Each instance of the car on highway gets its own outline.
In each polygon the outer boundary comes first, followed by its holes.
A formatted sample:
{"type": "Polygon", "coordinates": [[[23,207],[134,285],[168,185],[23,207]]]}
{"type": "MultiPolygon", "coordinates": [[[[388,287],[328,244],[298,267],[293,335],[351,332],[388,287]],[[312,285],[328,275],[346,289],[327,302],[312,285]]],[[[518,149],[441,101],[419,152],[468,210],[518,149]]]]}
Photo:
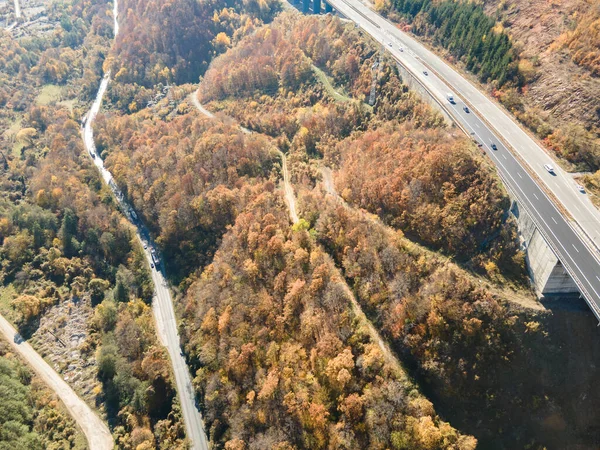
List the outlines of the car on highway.
{"type": "Polygon", "coordinates": [[[428,76],[428,72],[427,71],[423,71],[423,74],[426,76],[428,76]]]}
{"type": "Polygon", "coordinates": [[[393,47],[393,45],[391,41],[387,43],[389,44],[388,45],[391,47],[393,47]]]}
{"type": "Polygon", "coordinates": [[[146,250],[148,247],[148,245],[145,241],[143,245],[144,250],[146,250]]]}
{"type": "Polygon", "coordinates": [[[399,47],[399,51],[402,52],[404,51],[403,47],[399,47]]]}
{"type": "Polygon", "coordinates": [[[446,97],[449,102],[449,103],[454,104],[455,102],[454,97],[452,93],[447,93],[446,97]]]}
{"type": "Polygon", "coordinates": [[[154,267],[154,263],[151,263],[150,265],[153,270],[155,266],[154,267]]]}
{"type": "Polygon", "coordinates": [[[544,168],[551,174],[555,175],[555,171],[553,166],[549,164],[544,164],[544,168]]]}
{"type": "Polygon", "coordinates": [[[468,107],[466,106],[464,106],[463,109],[465,112],[466,113],[470,113],[470,111],[468,107]]]}
{"type": "Polygon", "coordinates": [[[577,189],[580,191],[578,192],[585,193],[585,190],[584,186],[578,184],[577,187],[577,189]]]}
{"type": "Polygon", "coordinates": [[[493,142],[491,142],[490,146],[493,150],[497,150],[497,147],[495,143],[493,142]]]}

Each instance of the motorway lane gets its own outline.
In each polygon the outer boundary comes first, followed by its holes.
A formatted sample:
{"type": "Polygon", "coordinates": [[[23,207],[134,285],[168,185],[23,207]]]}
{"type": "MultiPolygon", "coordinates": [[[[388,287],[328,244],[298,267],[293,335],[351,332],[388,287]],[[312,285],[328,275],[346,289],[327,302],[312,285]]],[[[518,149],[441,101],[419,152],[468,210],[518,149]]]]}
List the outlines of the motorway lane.
{"type": "MultiPolygon", "coordinates": [[[[352,20],[377,40],[412,73],[461,125],[487,149],[487,153],[496,165],[499,173],[509,188],[520,200],[548,239],[555,252],[563,264],[571,273],[595,315],[600,319],[600,263],[592,251],[567,221],[520,163],[481,119],[473,112],[467,113],[463,110],[464,104],[456,95],[456,90],[451,91],[443,81],[436,74],[431,72],[429,59],[426,66],[418,54],[406,45],[406,41],[397,37],[390,29],[398,30],[365,6],[357,7],[355,0],[330,0],[334,7],[348,18],[352,20]],[[447,92],[453,92],[457,103],[451,105],[446,98],[447,92]],[[497,151],[491,149],[492,141],[497,145],[497,151]]],[[[555,184],[562,174],[557,170],[557,176],[552,176],[543,168],[543,164],[552,162],[541,159],[534,163],[543,170],[537,175],[549,185],[555,184]]]]}
{"type": "MultiPolygon", "coordinates": [[[[405,49],[404,56],[415,60],[430,71],[430,75],[438,74],[442,79],[438,79],[442,84],[442,96],[449,90],[466,100],[483,117],[487,118],[495,132],[500,135],[519,155],[559,201],[563,207],[577,223],[585,237],[595,245],[593,251],[600,256],[600,211],[594,207],[587,195],[580,193],[577,189],[577,184],[569,174],[556,165],[551,157],[518,125],[514,119],[451,67],[411,36],[403,32],[358,0],[331,0],[332,5],[367,31],[380,42],[385,42],[386,47],[397,57],[401,54],[397,47],[401,46],[405,49]],[[544,164],[554,164],[557,177],[549,180],[545,175],[544,164]],[[393,50],[386,44],[393,41],[393,50]]],[[[421,80],[427,88],[433,87],[426,78],[421,80]]]]}

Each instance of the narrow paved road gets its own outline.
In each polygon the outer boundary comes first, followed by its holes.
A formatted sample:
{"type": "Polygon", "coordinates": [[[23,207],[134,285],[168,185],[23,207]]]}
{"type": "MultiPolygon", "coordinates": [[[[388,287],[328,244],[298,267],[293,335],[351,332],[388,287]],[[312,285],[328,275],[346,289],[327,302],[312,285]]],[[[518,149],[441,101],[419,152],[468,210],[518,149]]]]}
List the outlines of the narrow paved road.
{"type": "Polygon", "coordinates": [[[555,175],[548,173],[543,165],[553,163],[551,159],[511,117],[453,69],[412,37],[403,32],[358,0],[330,0],[331,4],[345,16],[353,21],[384,46],[403,67],[413,74],[416,79],[469,135],[479,141],[497,167],[499,174],[507,187],[519,200],[520,206],[526,209],[535,222],[537,227],[576,283],[595,316],[600,319],[600,262],[596,245],[600,242],[600,214],[591,204],[587,196],[576,191],[574,179],[555,166],[555,175]],[[558,205],[546,194],[548,190],[559,201],[558,205]],[[446,97],[450,91],[456,100],[450,103],[446,97]],[[467,112],[462,108],[468,105],[471,111],[467,112]],[[573,216],[577,222],[570,221],[573,216]]]}
{"type": "Polygon", "coordinates": [[[114,445],[112,436],[107,426],[92,410],[51,367],[29,344],[21,339],[17,332],[5,318],[0,315],[0,331],[17,353],[21,355],[24,359],[40,377],[58,396],[64,404],[85,435],[91,450],[112,450],[114,445]]]}
{"type": "MultiPolygon", "coordinates": [[[[209,446],[200,412],[197,406],[190,374],[180,348],[180,342],[172,299],[164,274],[160,268],[154,267],[152,271],[152,277],[155,287],[155,296],[153,302],[153,310],[158,334],[161,341],[167,349],[171,361],[187,436],[190,442],[190,448],[194,450],[208,450],[209,446]]],[[[132,224],[136,226],[136,233],[140,243],[149,244],[145,254],[149,265],[154,266],[150,249],[157,248],[150,240],[148,231],[134,213],[115,183],[111,173],[104,167],[103,160],[97,155],[92,126],[96,116],[100,109],[103,98],[110,79],[110,71],[102,79],[96,98],[90,110],[86,116],[83,131],[83,138],[86,149],[100,173],[105,183],[110,187],[123,210],[132,224]]],[[[115,37],[118,30],[118,4],[115,0],[113,11],[115,27],[115,37]]]]}

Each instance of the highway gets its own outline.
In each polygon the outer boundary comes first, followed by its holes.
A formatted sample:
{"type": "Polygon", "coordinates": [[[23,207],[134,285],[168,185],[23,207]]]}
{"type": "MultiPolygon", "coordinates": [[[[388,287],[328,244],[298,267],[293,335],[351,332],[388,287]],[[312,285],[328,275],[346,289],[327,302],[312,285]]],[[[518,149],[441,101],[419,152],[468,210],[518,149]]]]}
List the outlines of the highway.
{"type": "Polygon", "coordinates": [[[553,250],[572,276],[596,317],[600,320],[600,263],[595,245],[600,243],[600,215],[585,195],[580,193],[571,177],[554,164],[551,158],[502,110],[447,64],[419,43],[358,0],[328,0],[332,6],[383,45],[433,96],[468,134],[482,144],[508,189],[519,199],[520,205],[528,211],[553,250]],[[554,176],[546,171],[543,164],[552,164],[555,168],[554,176]],[[453,93],[456,101],[452,105],[446,98],[449,92],[453,93]],[[546,190],[550,191],[560,203],[559,207],[549,197],[546,190]],[[581,229],[576,231],[577,226],[568,216],[576,219],[581,229]],[[469,114],[463,109],[467,104],[470,109],[469,114]],[[491,148],[492,142],[497,147],[496,151],[491,148]],[[516,154],[508,150],[509,145],[516,154]]]}
{"type": "MultiPolygon", "coordinates": [[[[152,306],[159,339],[166,348],[170,358],[186,430],[187,437],[190,442],[190,448],[194,450],[208,450],[209,447],[201,414],[197,406],[190,374],[181,350],[172,298],[162,266],[154,267],[150,251],[154,248],[158,252],[157,248],[150,239],[148,231],[135,214],[114,181],[112,175],[104,166],[103,161],[97,153],[93,135],[93,122],[100,109],[110,78],[110,71],[102,79],[95,101],[84,119],[82,134],[85,147],[90,157],[100,173],[103,180],[111,189],[125,214],[129,220],[136,228],[136,233],[139,243],[148,248],[144,249],[148,265],[152,267],[151,273],[155,288],[155,293],[152,306]]],[[[115,0],[115,4],[113,9],[115,25],[114,34],[118,32],[117,14],[118,6],[115,0]]]]}
{"type": "Polygon", "coordinates": [[[17,332],[5,318],[0,315],[0,333],[3,334],[15,352],[19,354],[51,389],[55,392],[64,404],[85,435],[90,449],[95,450],[111,450],[114,446],[113,438],[107,426],[95,413],[33,348],[19,336],[17,332]]]}

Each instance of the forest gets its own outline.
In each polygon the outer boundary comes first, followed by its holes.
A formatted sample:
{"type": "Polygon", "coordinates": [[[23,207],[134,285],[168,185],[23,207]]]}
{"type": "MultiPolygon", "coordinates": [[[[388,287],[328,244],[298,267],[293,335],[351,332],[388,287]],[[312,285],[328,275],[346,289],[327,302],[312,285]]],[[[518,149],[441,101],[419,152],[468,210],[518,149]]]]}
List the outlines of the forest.
{"type": "Polygon", "coordinates": [[[457,58],[464,61],[466,69],[478,75],[481,81],[485,82],[492,81],[501,88],[506,82],[518,86],[523,84],[524,80],[519,72],[518,57],[513,48],[509,36],[505,33],[496,29],[496,22],[493,18],[486,15],[481,5],[470,2],[459,2],[448,0],[437,2],[429,0],[392,0],[393,9],[412,22],[412,31],[418,35],[424,35],[432,37],[434,43],[447,49],[457,58]]]}
{"type": "Polygon", "coordinates": [[[82,450],[87,448],[84,436],[76,427],[75,423],[67,413],[64,405],[60,404],[55,394],[50,391],[37,376],[33,375],[30,371],[11,351],[8,343],[0,339],[0,391],[2,398],[0,405],[0,448],[4,449],[23,450],[38,448],[61,450],[82,450]]]}

